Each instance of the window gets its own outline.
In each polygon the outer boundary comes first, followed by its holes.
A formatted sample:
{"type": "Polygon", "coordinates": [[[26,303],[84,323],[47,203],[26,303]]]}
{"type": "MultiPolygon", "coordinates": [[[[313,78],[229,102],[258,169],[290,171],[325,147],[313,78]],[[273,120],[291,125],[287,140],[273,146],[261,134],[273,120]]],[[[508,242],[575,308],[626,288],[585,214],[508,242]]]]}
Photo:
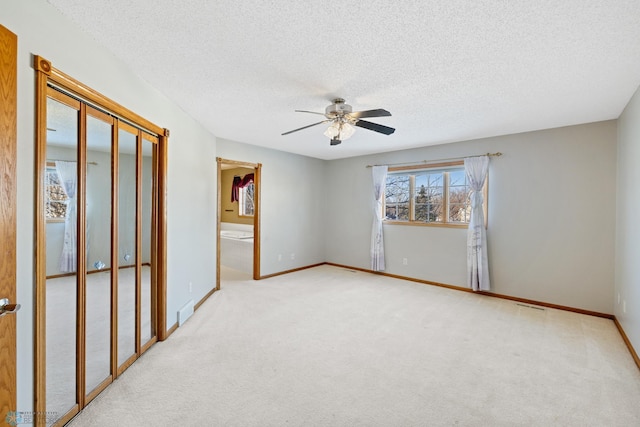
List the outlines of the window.
{"type": "Polygon", "coordinates": [[[254,183],[251,183],[246,186],[239,188],[239,216],[254,216],[254,183]]]}
{"type": "Polygon", "coordinates": [[[59,176],[56,169],[55,164],[48,163],[45,172],[45,194],[46,220],[49,222],[64,221],[66,216],[67,202],[68,198],[60,182],[59,176]]]}
{"type": "Polygon", "coordinates": [[[413,169],[409,170],[405,167],[389,168],[385,190],[385,221],[394,223],[443,225],[454,226],[465,226],[469,223],[471,210],[469,194],[470,188],[464,169],[463,162],[450,162],[445,164],[433,165],[428,168],[413,169]]]}

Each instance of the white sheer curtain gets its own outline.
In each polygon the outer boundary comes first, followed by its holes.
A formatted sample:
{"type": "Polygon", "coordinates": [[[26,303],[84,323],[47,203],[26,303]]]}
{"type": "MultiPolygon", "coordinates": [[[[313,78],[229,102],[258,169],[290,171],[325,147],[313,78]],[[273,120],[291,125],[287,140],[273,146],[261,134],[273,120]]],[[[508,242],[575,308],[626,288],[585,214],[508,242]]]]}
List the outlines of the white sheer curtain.
{"type": "Polygon", "coordinates": [[[374,199],[373,220],[371,242],[371,267],[373,271],[381,271],[385,270],[383,231],[382,215],[383,197],[385,188],[388,166],[373,166],[372,171],[374,195],[374,199]]]}
{"type": "Polygon", "coordinates": [[[75,272],[77,269],[77,223],[76,200],[77,176],[77,162],[57,161],[55,163],[57,173],[61,184],[68,198],[65,221],[64,240],[59,266],[61,272],[75,272]]]}
{"type": "Polygon", "coordinates": [[[474,291],[490,289],[487,249],[486,233],[483,208],[483,196],[482,191],[488,171],[489,160],[488,156],[464,158],[465,173],[471,189],[470,195],[471,203],[471,215],[468,229],[467,252],[467,276],[468,284],[474,291]]]}

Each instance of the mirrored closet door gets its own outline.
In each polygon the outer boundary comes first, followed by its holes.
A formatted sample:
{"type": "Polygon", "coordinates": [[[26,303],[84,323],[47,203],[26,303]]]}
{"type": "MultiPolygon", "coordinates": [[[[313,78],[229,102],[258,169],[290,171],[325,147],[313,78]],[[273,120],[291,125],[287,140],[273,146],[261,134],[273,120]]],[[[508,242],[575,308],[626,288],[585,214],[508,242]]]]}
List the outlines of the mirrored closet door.
{"type": "Polygon", "coordinates": [[[46,390],[47,412],[58,414],[64,414],[77,408],[78,404],[77,385],[77,373],[79,348],[77,336],[78,310],[77,237],[78,159],[78,132],[80,124],[80,103],[76,100],[53,91],[47,99],[47,126],[46,161],[44,175],[44,191],[46,196],[44,210],[46,217],[46,276],[45,289],[46,311],[46,383],[49,385],[46,390]]]}
{"type": "Polygon", "coordinates": [[[118,255],[117,308],[118,320],[117,365],[123,369],[135,360],[136,350],[136,320],[137,290],[136,281],[137,271],[136,267],[137,185],[137,163],[138,129],[123,123],[118,130],[118,255]]]}
{"type": "Polygon", "coordinates": [[[38,159],[39,203],[36,212],[39,217],[38,249],[37,300],[36,366],[36,412],[47,418],[38,422],[50,425],[64,425],[106,387],[158,339],[158,245],[165,240],[159,220],[160,144],[162,137],[140,126],[59,87],[47,85],[43,90],[46,96],[39,105],[46,131],[39,140],[38,159]]]}
{"type": "Polygon", "coordinates": [[[111,340],[112,254],[111,250],[112,212],[112,137],[114,129],[114,118],[93,108],[87,107],[86,128],[86,166],[85,171],[86,181],[86,216],[85,227],[86,263],[85,296],[85,390],[88,397],[102,385],[110,380],[111,372],[111,340]]]}

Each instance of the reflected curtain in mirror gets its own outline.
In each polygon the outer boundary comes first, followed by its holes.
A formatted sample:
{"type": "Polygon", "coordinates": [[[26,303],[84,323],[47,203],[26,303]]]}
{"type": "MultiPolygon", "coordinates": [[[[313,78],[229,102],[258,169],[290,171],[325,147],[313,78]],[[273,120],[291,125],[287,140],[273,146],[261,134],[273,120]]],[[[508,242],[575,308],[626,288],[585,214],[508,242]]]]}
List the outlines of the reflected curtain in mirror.
{"type": "Polygon", "coordinates": [[[59,266],[61,272],[75,272],[77,269],[77,253],[76,249],[77,243],[77,223],[76,200],[77,176],[77,162],[56,161],[55,165],[61,187],[67,195],[65,221],[65,225],[63,245],[59,266]]]}

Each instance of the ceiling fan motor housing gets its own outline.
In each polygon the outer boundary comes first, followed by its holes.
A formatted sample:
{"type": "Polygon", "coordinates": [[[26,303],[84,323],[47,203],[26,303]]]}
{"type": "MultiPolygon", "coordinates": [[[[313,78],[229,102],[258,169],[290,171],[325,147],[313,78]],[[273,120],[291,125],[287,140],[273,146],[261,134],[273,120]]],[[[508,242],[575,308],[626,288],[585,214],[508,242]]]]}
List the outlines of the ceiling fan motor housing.
{"type": "Polygon", "coordinates": [[[346,104],[344,99],[340,98],[333,99],[333,104],[329,105],[325,110],[325,115],[328,117],[342,116],[352,112],[352,108],[350,105],[346,104]]]}

